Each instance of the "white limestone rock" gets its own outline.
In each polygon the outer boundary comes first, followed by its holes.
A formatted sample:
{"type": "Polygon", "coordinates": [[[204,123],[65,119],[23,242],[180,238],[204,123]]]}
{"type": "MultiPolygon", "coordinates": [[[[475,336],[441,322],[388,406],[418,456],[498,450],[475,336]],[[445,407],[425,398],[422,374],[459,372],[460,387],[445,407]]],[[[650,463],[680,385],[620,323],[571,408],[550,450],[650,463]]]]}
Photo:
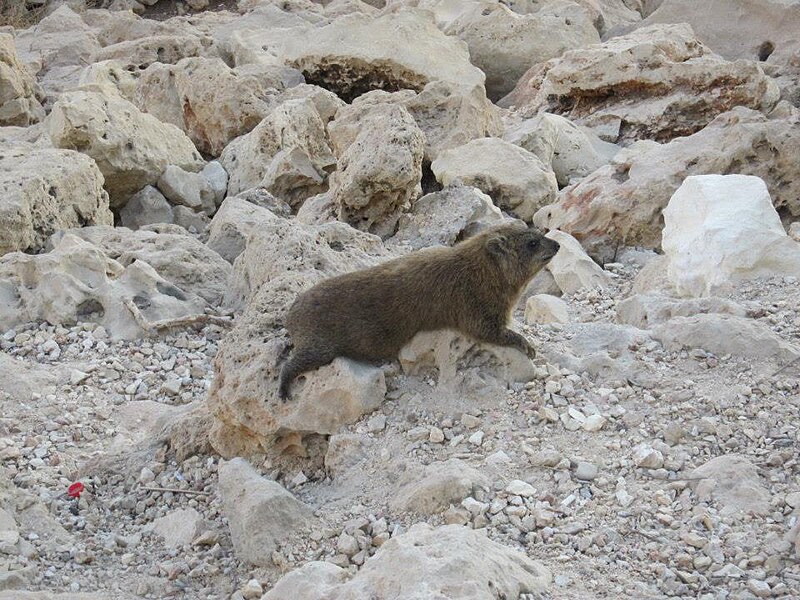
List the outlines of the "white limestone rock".
{"type": "Polygon", "coordinates": [[[742,175],[705,175],[688,177],[673,195],[664,211],[665,223],[662,246],[669,261],[667,273],[678,294],[685,296],[705,296],[712,295],[740,280],[765,275],[790,275],[800,277],[800,244],[786,234],[764,181],[757,177],[742,175]]]}

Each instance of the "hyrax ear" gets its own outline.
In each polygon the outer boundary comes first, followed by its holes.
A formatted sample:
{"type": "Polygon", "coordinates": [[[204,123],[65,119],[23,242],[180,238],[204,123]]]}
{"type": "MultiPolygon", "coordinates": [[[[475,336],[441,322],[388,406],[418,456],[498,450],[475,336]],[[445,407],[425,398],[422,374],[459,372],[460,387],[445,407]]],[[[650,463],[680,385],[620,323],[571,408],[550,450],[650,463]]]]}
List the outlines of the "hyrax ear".
{"type": "Polygon", "coordinates": [[[509,249],[509,242],[507,237],[503,235],[496,235],[491,237],[487,241],[487,248],[490,254],[494,256],[500,257],[506,254],[509,249]]]}

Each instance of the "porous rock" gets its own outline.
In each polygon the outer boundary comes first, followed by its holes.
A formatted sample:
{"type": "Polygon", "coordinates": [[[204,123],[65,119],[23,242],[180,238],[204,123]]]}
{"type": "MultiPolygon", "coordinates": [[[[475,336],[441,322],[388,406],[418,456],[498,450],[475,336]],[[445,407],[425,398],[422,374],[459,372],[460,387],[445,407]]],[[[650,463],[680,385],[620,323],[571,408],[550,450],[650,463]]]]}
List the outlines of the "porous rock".
{"type": "Polygon", "coordinates": [[[102,250],[72,234],[66,233],[55,242],[53,250],[45,254],[29,255],[16,252],[5,255],[0,260],[0,329],[6,330],[20,323],[43,320],[55,325],[69,325],[81,321],[93,321],[103,326],[112,337],[119,339],[135,339],[147,335],[124,302],[131,299],[144,317],[151,322],[163,319],[182,317],[202,312],[204,301],[196,295],[181,290],[163,278],[146,262],[139,260],[125,266],[107,256],[102,250]]]}
{"type": "Polygon", "coordinates": [[[664,142],[699,131],[719,114],[738,106],[768,111],[778,102],[780,94],[777,84],[768,77],[757,63],[749,61],[728,62],[698,41],[688,24],[648,26],[600,44],[568,52],[563,56],[532,67],[523,77],[515,89],[500,102],[502,106],[513,106],[525,116],[533,116],[541,110],[561,114],[578,123],[609,130],[607,141],[624,142],[646,138],[664,142]]]}
{"type": "Polygon", "coordinates": [[[307,35],[313,35],[317,30],[315,24],[327,22],[323,17],[308,14],[301,11],[282,10],[280,6],[270,3],[261,3],[252,10],[232,20],[215,28],[212,33],[215,47],[226,64],[238,67],[246,65],[282,66],[286,64],[279,54],[285,41],[290,38],[302,38],[307,35]]]}
{"type": "Polygon", "coordinates": [[[407,246],[413,250],[436,245],[450,246],[479,232],[484,229],[501,223],[506,220],[499,209],[493,204],[491,198],[476,188],[470,186],[454,185],[421,197],[413,205],[410,211],[400,216],[397,232],[388,241],[407,246]]]}
{"type": "Polygon", "coordinates": [[[430,166],[438,182],[445,186],[460,183],[476,187],[493,198],[495,204],[525,221],[530,221],[536,211],[554,200],[558,189],[555,174],[537,156],[515,145],[498,138],[481,138],[441,153],[430,166]]]}
{"type": "Polygon", "coordinates": [[[267,209],[252,203],[239,196],[227,197],[215,215],[210,224],[208,246],[231,264],[244,251],[249,236],[271,220],[278,218],[274,213],[267,209]]]}
{"type": "Polygon", "coordinates": [[[535,370],[529,358],[517,350],[488,344],[480,344],[453,331],[420,332],[400,351],[399,360],[404,372],[411,375],[419,375],[432,368],[438,371],[437,385],[441,388],[455,389],[470,376],[470,372],[479,370],[484,378],[488,375],[492,376],[505,387],[508,382],[527,382],[534,378],[535,370]]]}
{"type": "Polygon", "coordinates": [[[800,277],[800,244],[788,236],[774,207],[766,184],[758,177],[739,175],[704,175],[688,177],[673,195],[664,211],[665,227],[663,233],[662,248],[669,261],[666,274],[680,296],[705,296],[714,294],[738,281],[759,276],[786,275],[800,277]]]}
{"type": "MultiPolygon", "coordinates": [[[[371,387],[365,390],[332,387],[323,402],[318,394],[325,394],[325,381],[336,374],[338,366],[330,365],[305,375],[305,387],[299,379],[293,387],[292,400],[284,404],[277,397],[278,375],[288,340],[282,327],[285,313],[298,294],[323,278],[374,264],[387,253],[378,238],[355,230],[342,223],[330,223],[319,226],[305,226],[289,220],[276,218],[266,222],[252,235],[244,251],[235,261],[229,299],[231,305],[245,307],[235,326],[223,340],[214,362],[215,376],[209,395],[209,406],[214,416],[211,438],[215,449],[224,456],[246,455],[267,452],[304,454],[309,450],[305,439],[333,432],[361,410],[371,410],[382,396],[382,378],[372,370],[365,378],[351,379],[354,385],[364,382],[371,387]],[[302,423],[294,417],[299,414],[315,415],[302,423]]],[[[348,370],[359,369],[354,363],[339,361],[344,377],[348,370]]]]}
{"type": "Polygon", "coordinates": [[[42,248],[48,236],[56,231],[86,224],[111,225],[114,217],[108,207],[108,195],[103,188],[103,176],[91,159],[75,151],[38,148],[25,144],[13,144],[0,148],[0,255],[16,250],[36,251],[42,248]]]}
{"type": "Polygon", "coordinates": [[[536,155],[545,165],[549,165],[555,173],[559,186],[565,186],[582,178],[608,163],[619,150],[618,146],[603,141],[593,133],[580,128],[563,116],[547,113],[543,113],[526,120],[506,130],[503,139],[519,146],[536,155]]]}
{"type": "Polygon", "coordinates": [[[151,115],[143,113],[125,99],[104,89],[96,91],[74,91],[63,94],[54,105],[52,111],[45,121],[46,131],[55,147],[75,149],[93,158],[105,178],[105,188],[109,192],[111,207],[118,208],[124,206],[131,196],[145,186],[154,184],[168,165],[176,165],[188,171],[198,171],[205,162],[187,136],[173,125],[163,123],[151,115]]]}
{"type": "Polygon", "coordinates": [[[155,63],[173,64],[185,58],[200,56],[204,51],[204,41],[211,42],[194,35],[155,35],[132,40],[127,40],[105,46],[93,56],[92,63],[113,60],[119,61],[126,71],[143,71],[155,63]]]}
{"type": "Polygon", "coordinates": [[[276,99],[281,83],[269,74],[228,67],[220,58],[184,58],[175,64],[165,64],[161,61],[148,67],[140,76],[136,90],[136,106],[166,123],[170,123],[185,131],[201,152],[217,157],[231,140],[249,132],[265,118],[277,103],[276,99]]]}
{"type": "Polygon", "coordinates": [[[251,132],[232,141],[225,149],[219,159],[229,176],[227,195],[235,195],[253,187],[261,186],[296,208],[307,198],[327,189],[327,175],[336,163],[329,147],[324,125],[311,98],[288,100],[277,106],[251,132]]]}
{"type": "Polygon", "coordinates": [[[153,225],[134,231],[121,227],[86,227],[69,231],[101,248],[105,254],[126,267],[138,260],[146,262],[162,277],[188,294],[197,295],[212,305],[219,305],[226,293],[231,266],[215,252],[177,225],[153,225]]]}
{"type": "Polygon", "coordinates": [[[402,534],[387,541],[353,578],[345,583],[339,583],[344,569],[335,570],[310,562],[302,569],[304,577],[292,573],[279,580],[274,590],[264,597],[269,600],[291,596],[300,591],[307,591],[310,597],[321,597],[332,600],[368,600],[377,596],[385,600],[399,600],[411,598],[449,597],[458,589],[458,597],[463,600],[478,600],[494,597],[516,598],[523,594],[545,593],[551,581],[551,575],[545,567],[521,553],[489,539],[485,532],[457,525],[433,526],[419,522],[402,534]],[[274,595],[276,589],[283,595],[274,595]]]}
{"type": "Polygon", "coordinates": [[[394,233],[401,211],[408,209],[421,193],[422,163],[424,148],[424,135],[406,109],[396,104],[380,104],[366,107],[357,118],[357,124],[351,127],[337,128],[340,113],[347,113],[347,107],[340,110],[329,129],[339,165],[331,178],[331,197],[337,206],[338,218],[359,229],[386,237],[394,233]]]}
{"type": "Polygon", "coordinates": [[[113,60],[107,60],[93,63],[82,70],[78,83],[79,89],[103,89],[105,93],[119,95],[132,103],[135,98],[137,80],[133,73],[127,71],[121,61],[113,60]]]}
{"type": "Polygon", "coordinates": [[[717,53],[730,60],[747,59],[779,64],[787,60],[800,46],[796,33],[800,28],[800,7],[796,2],[779,0],[709,0],[700,6],[689,0],[661,0],[643,22],[643,26],[659,23],[688,23],[696,33],[697,38],[717,53]]]}
{"type": "Polygon", "coordinates": [[[356,98],[349,107],[340,109],[331,128],[332,143],[341,148],[350,144],[358,133],[360,123],[365,115],[367,107],[382,104],[396,104],[406,108],[424,134],[424,159],[429,162],[435,160],[442,151],[462,145],[474,139],[501,135],[503,126],[498,109],[487,98],[483,86],[477,85],[471,88],[445,81],[434,81],[429,83],[419,92],[406,89],[395,92],[376,90],[370,91],[356,98]]]}
{"type": "Polygon", "coordinates": [[[220,489],[224,514],[227,518],[235,553],[242,560],[254,565],[263,566],[272,566],[272,554],[280,543],[297,534],[316,525],[312,510],[297,499],[276,482],[263,477],[243,458],[235,458],[221,463],[219,470],[220,489]]]}
{"type": "Polygon", "coordinates": [[[372,89],[395,91],[402,89],[420,90],[430,81],[445,81],[469,87],[484,84],[484,74],[470,63],[467,47],[464,43],[439,31],[422,11],[406,10],[395,13],[390,12],[375,18],[362,14],[346,15],[321,28],[309,29],[285,41],[278,52],[279,57],[288,64],[300,70],[308,83],[317,84],[333,91],[347,102],[372,89]]]}
{"type": "Polygon", "coordinates": [[[518,14],[502,3],[473,2],[444,27],[444,32],[466,42],[472,62],[486,74],[486,87],[489,97],[496,100],[509,93],[523,74],[534,65],[559,56],[566,51],[600,42],[600,37],[591,20],[589,13],[574,3],[560,2],[546,3],[536,13],[518,14]]]}
{"type": "Polygon", "coordinates": [[[650,142],[640,142],[619,153],[610,164],[601,168],[561,193],[557,203],[542,208],[533,220],[539,227],[562,230],[578,238],[590,252],[610,255],[617,244],[658,248],[661,244],[663,224],[662,212],[671,197],[687,176],[730,172],[761,177],[767,185],[776,209],[800,216],[800,165],[789,157],[800,154],[800,112],[770,119],[755,111],[740,107],[718,117],[704,129],[692,135],[661,145],[650,142]]]}
{"type": "Polygon", "coordinates": [[[34,78],[21,61],[16,51],[13,35],[5,33],[0,33],[0,126],[27,126],[41,120],[44,116],[44,110],[41,104],[42,94],[34,78]]]}

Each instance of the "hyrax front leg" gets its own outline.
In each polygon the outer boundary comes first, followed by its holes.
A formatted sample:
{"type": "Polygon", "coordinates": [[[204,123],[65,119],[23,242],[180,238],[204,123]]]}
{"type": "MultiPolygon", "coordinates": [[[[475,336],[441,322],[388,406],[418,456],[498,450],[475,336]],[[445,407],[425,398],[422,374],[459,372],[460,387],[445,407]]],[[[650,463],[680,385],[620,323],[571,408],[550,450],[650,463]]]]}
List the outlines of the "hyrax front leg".
{"type": "Polygon", "coordinates": [[[480,328],[480,330],[472,333],[475,338],[479,341],[501,346],[511,347],[516,349],[523,353],[531,359],[535,358],[536,354],[535,350],[522,335],[500,324],[492,324],[492,325],[480,328]]]}

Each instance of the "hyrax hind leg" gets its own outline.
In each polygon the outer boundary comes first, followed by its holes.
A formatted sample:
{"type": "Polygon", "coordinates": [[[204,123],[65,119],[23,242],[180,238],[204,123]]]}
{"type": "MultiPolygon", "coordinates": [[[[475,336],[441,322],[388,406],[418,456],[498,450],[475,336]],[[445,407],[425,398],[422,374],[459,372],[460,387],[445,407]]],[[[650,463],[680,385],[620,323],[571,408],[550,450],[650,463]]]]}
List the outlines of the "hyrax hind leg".
{"type": "Polygon", "coordinates": [[[292,382],[296,377],[308,371],[312,370],[329,363],[335,358],[335,354],[320,348],[304,347],[302,348],[296,348],[289,358],[284,364],[281,370],[280,377],[279,396],[281,400],[286,401],[289,397],[289,389],[292,382]]]}

